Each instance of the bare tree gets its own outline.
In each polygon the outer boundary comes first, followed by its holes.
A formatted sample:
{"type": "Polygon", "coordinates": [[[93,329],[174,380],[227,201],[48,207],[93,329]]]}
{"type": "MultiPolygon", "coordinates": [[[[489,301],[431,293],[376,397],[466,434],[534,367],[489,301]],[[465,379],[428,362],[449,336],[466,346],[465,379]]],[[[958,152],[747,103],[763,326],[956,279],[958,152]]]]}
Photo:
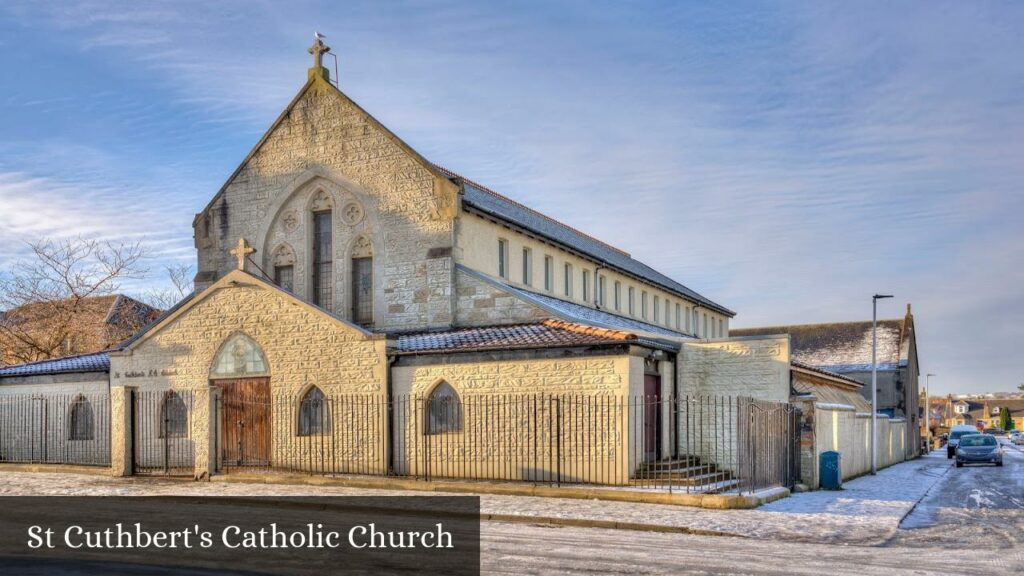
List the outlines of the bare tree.
{"type": "Polygon", "coordinates": [[[143,297],[147,303],[165,311],[193,292],[194,267],[188,264],[175,264],[165,268],[169,284],[159,288],[150,288],[143,297]]]}
{"type": "Polygon", "coordinates": [[[55,357],[74,352],[79,345],[90,346],[88,342],[79,343],[75,340],[102,339],[106,335],[96,334],[96,327],[83,325],[96,303],[95,297],[113,295],[120,289],[122,280],[143,279],[147,271],[142,264],[145,255],[140,243],[116,243],[79,237],[61,240],[43,240],[29,244],[32,256],[18,261],[10,271],[0,273],[0,363],[25,362],[55,357]]]}

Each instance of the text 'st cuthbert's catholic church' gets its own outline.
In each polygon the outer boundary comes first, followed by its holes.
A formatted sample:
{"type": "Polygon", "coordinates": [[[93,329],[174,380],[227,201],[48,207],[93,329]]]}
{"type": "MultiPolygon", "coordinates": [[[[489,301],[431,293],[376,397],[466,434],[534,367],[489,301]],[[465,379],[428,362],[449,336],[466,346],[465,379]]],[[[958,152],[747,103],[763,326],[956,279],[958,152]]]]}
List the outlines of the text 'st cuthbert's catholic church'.
{"type": "MultiPolygon", "coordinates": [[[[701,394],[740,395],[783,403],[791,398],[788,336],[728,337],[733,311],[632,258],[629,254],[428,161],[336,88],[321,62],[327,47],[318,35],[310,52],[315,60],[304,86],[193,222],[198,264],[194,293],[109,354],[109,387],[188,395],[197,405],[165,404],[157,409],[175,426],[154,436],[188,438],[197,476],[246,462],[272,466],[283,461],[359,461],[345,471],[414,473],[438,459],[459,463],[461,476],[532,479],[550,465],[555,442],[577,481],[625,482],[642,462],[679,456],[685,435],[679,414],[667,404],[653,403],[610,413],[596,398],[675,398],[701,394]],[[547,394],[561,399],[559,404],[502,403],[494,398],[547,394]],[[614,474],[585,462],[614,459],[614,474]],[[383,399],[329,403],[332,398],[383,399]],[[572,405],[571,397],[588,398],[586,405],[572,405]],[[586,446],[572,443],[586,434],[586,446]]],[[[735,466],[736,454],[723,456],[721,467],[735,466]]],[[[687,453],[707,452],[709,447],[690,444],[687,453]]]]}

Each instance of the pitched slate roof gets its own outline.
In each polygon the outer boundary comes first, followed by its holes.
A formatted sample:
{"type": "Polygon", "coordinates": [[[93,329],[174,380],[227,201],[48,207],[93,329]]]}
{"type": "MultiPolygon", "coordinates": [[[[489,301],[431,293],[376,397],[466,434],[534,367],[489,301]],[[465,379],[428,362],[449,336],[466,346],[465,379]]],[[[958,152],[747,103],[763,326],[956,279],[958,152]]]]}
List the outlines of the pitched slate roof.
{"type": "Polygon", "coordinates": [[[863,383],[859,381],[836,372],[831,371],[820,367],[807,364],[795,360],[791,360],[791,365],[795,367],[816,373],[843,381],[847,385],[853,386],[859,389],[863,387],[863,383]]]}
{"type": "Polygon", "coordinates": [[[26,376],[70,373],[93,372],[104,372],[109,371],[110,363],[107,351],[92,353],[38,361],[29,363],[0,367],[0,377],[26,376]]]}
{"type": "Polygon", "coordinates": [[[459,264],[455,268],[487,283],[496,288],[549,311],[554,315],[571,322],[615,330],[644,334],[656,337],[665,337],[675,339],[693,339],[693,336],[656,325],[621,316],[604,311],[515,287],[496,280],[488,276],[459,264]]]}
{"type": "Polygon", "coordinates": [[[455,352],[486,350],[531,349],[554,347],[570,347],[633,343],[662,347],[663,344],[639,337],[630,333],[576,324],[559,320],[549,319],[536,323],[464,328],[438,332],[429,332],[401,335],[395,340],[398,354],[455,352]]]}
{"type": "Polygon", "coordinates": [[[708,308],[735,317],[735,312],[703,296],[641,262],[633,258],[627,253],[485,187],[445,168],[434,165],[439,171],[463,183],[464,193],[463,200],[465,204],[486,214],[518,226],[590,257],[605,265],[638,277],[708,308]]]}
{"type": "MultiPolygon", "coordinates": [[[[872,321],[763,327],[742,329],[730,329],[730,336],[743,336],[789,334],[791,341],[791,359],[803,364],[842,374],[871,371],[872,321]]],[[[909,331],[904,332],[905,319],[878,320],[878,337],[877,358],[879,370],[894,370],[907,365],[909,354],[909,331]]]]}

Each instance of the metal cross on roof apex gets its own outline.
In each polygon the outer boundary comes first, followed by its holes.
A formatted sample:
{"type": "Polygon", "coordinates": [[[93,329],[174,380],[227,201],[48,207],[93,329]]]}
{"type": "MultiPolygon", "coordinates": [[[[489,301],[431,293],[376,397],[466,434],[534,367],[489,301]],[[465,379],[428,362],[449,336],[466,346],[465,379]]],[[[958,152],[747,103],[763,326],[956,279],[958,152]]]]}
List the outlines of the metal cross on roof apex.
{"type": "Polygon", "coordinates": [[[323,41],[324,36],[318,32],[314,32],[314,43],[308,50],[309,53],[313,55],[314,67],[317,69],[322,67],[322,60],[323,54],[330,51],[330,47],[326,45],[323,41]]]}
{"type": "Polygon", "coordinates": [[[237,258],[238,262],[237,266],[238,270],[244,271],[245,267],[245,262],[249,254],[256,253],[255,249],[248,245],[244,238],[240,238],[238,242],[237,247],[229,251],[229,253],[237,258]]]}

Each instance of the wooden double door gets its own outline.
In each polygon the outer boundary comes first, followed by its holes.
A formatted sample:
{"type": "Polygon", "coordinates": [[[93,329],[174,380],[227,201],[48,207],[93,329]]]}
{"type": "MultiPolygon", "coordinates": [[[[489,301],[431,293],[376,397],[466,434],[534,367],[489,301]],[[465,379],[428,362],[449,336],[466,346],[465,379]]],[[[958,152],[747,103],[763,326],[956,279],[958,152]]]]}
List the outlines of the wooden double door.
{"type": "Polygon", "coordinates": [[[233,467],[266,467],[270,465],[272,422],[270,387],[268,377],[258,377],[218,380],[214,380],[212,384],[221,388],[220,415],[220,454],[222,466],[226,469],[233,467]]]}

